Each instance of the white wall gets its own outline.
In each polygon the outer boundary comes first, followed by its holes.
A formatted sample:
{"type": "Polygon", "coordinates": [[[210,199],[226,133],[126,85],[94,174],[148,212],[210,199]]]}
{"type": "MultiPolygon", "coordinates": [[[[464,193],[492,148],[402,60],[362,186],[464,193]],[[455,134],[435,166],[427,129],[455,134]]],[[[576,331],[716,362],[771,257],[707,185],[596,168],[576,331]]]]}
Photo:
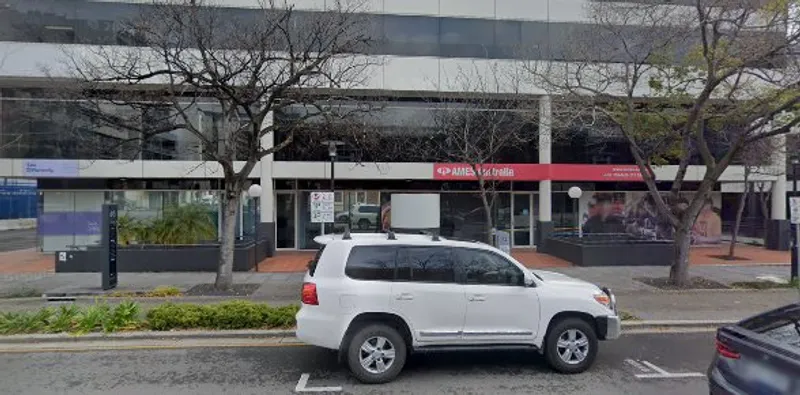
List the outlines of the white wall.
{"type": "MultiPolygon", "coordinates": [[[[192,161],[132,161],[98,160],[96,161],[80,161],[79,178],[189,178],[224,178],[217,164],[192,161]]],[[[433,163],[347,163],[337,162],[335,172],[336,179],[433,179],[433,163]]],[[[256,166],[250,174],[250,178],[260,178],[262,169],[267,172],[265,180],[270,177],[278,179],[326,179],[330,177],[330,166],[328,162],[295,162],[269,161],[262,166],[256,166]]],[[[0,177],[23,177],[22,171],[24,159],[0,159],[0,177]]],[[[720,182],[742,181],[744,171],[742,166],[730,166],[720,177],[720,182]]],[[[661,166],[653,168],[658,181],[672,181],[677,171],[677,166],[661,166]]],[[[777,177],[771,167],[750,175],[752,181],[773,181],[777,177]]],[[[690,166],[687,170],[686,181],[701,181],[705,172],[704,166],[690,166]]],[[[245,163],[237,162],[236,167],[241,168],[245,163]]]]}

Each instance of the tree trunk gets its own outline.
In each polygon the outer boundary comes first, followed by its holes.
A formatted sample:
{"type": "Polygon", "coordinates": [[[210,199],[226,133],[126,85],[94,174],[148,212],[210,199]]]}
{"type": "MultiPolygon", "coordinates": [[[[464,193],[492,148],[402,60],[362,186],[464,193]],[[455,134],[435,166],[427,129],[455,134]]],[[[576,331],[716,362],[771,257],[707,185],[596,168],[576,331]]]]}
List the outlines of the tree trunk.
{"type": "MultiPolygon", "coordinates": [[[[479,181],[478,179],[480,195],[484,211],[486,223],[485,232],[486,230],[486,240],[489,245],[494,245],[494,235],[492,234],[493,224],[492,209],[492,205],[487,196],[487,194],[491,192],[487,190],[484,180],[479,175],[479,181]]],[[[492,203],[494,200],[492,198],[492,203]]]]}
{"type": "Polygon", "coordinates": [[[767,229],[769,225],[769,221],[771,217],[769,210],[768,203],[770,199],[770,193],[772,192],[767,192],[762,189],[759,195],[759,202],[761,206],[762,218],[762,238],[765,244],[766,243],[767,235],[767,229]]]}
{"type": "Polygon", "coordinates": [[[689,283],[689,253],[691,245],[691,223],[694,221],[688,221],[684,217],[681,221],[680,226],[675,230],[674,239],[674,252],[673,263],[670,270],[670,280],[672,284],[678,287],[686,287],[689,283]]]}
{"type": "Polygon", "coordinates": [[[492,229],[494,228],[493,223],[492,208],[490,203],[486,195],[487,191],[483,190],[481,193],[481,197],[483,205],[486,221],[487,242],[491,245],[494,245],[493,238],[492,229]]]}
{"type": "Polygon", "coordinates": [[[748,180],[748,174],[749,172],[746,166],[744,177],[744,189],[738,203],[737,212],[734,225],[732,232],[732,235],[728,253],[728,258],[733,260],[735,256],[735,248],[744,210],[748,195],[749,191],[748,180]]]}
{"type": "Polygon", "coordinates": [[[229,289],[233,283],[233,270],[234,248],[236,232],[236,222],[237,210],[240,202],[238,193],[226,190],[224,196],[223,218],[222,219],[223,224],[222,229],[219,263],[215,283],[215,289],[225,290],[229,289]]]}

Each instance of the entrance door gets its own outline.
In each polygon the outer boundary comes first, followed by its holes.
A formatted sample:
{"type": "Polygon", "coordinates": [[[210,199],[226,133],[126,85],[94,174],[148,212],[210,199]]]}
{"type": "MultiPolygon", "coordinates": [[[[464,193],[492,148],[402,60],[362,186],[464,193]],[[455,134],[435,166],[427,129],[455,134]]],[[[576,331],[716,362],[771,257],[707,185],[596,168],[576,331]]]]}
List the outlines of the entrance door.
{"type": "Polygon", "coordinates": [[[276,248],[283,249],[291,249],[296,248],[296,209],[295,192],[284,193],[279,191],[276,195],[276,248]]]}
{"type": "Polygon", "coordinates": [[[513,230],[512,240],[515,247],[530,247],[532,244],[533,230],[532,199],[531,193],[515,193],[513,196],[513,203],[512,208],[513,214],[512,218],[513,230]]]}

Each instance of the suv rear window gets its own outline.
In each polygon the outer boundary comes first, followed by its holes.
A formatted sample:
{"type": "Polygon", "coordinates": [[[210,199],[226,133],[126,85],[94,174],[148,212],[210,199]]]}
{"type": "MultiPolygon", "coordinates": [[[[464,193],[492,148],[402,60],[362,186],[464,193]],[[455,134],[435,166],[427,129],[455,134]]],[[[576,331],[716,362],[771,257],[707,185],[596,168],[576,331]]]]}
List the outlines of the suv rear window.
{"type": "Polygon", "coordinates": [[[313,277],[317,267],[318,262],[325,248],[325,245],[322,245],[315,255],[313,259],[312,260],[308,262],[307,266],[309,274],[309,275],[313,277]]]}
{"type": "Polygon", "coordinates": [[[352,279],[375,281],[392,281],[394,277],[396,261],[396,257],[398,248],[394,246],[356,246],[351,249],[345,268],[345,274],[352,279]]]}

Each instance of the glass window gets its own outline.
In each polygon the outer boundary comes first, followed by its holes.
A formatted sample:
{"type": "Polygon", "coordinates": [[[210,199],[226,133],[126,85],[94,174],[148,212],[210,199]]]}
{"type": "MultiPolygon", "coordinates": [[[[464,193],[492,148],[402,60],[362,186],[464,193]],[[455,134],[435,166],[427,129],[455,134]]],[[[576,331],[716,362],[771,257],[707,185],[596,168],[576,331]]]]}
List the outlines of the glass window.
{"type": "Polygon", "coordinates": [[[384,27],[385,37],[388,41],[395,42],[425,44],[434,44],[439,42],[439,23],[437,18],[413,16],[387,15],[384,20],[384,27]]]}
{"type": "Polygon", "coordinates": [[[359,246],[352,248],[345,269],[345,274],[351,278],[360,280],[383,281],[390,281],[394,279],[395,263],[397,248],[390,246],[359,246]]]}
{"type": "Polygon", "coordinates": [[[491,49],[490,54],[490,58],[511,59],[519,57],[521,51],[523,50],[521,37],[522,23],[521,21],[497,20],[494,26],[494,45],[491,49]]]}
{"type": "Polygon", "coordinates": [[[278,193],[276,196],[276,248],[295,248],[295,193],[278,193]]]}
{"type": "Polygon", "coordinates": [[[418,56],[438,56],[440,52],[439,49],[439,22],[438,18],[413,16],[386,15],[384,19],[384,41],[383,50],[388,54],[418,56]]]}
{"type": "Polygon", "coordinates": [[[456,249],[456,255],[464,273],[466,284],[494,285],[504,285],[519,286],[524,285],[524,277],[522,272],[518,267],[499,255],[489,251],[469,249],[456,249]]]}
{"type": "Polygon", "coordinates": [[[380,212],[380,210],[379,206],[375,205],[361,205],[363,206],[359,206],[359,212],[362,213],[376,213],[376,214],[380,212]]]}
{"type": "Polygon", "coordinates": [[[494,21],[483,19],[440,18],[440,42],[443,44],[463,44],[488,46],[494,44],[494,21]]]}
{"type": "Polygon", "coordinates": [[[402,249],[398,255],[397,272],[397,280],[402,281],[426,282],[437,283],[454,283],[456,275],[455,272],[455,265],[449,248],[439,247],[407,247],[402,249]]]}

